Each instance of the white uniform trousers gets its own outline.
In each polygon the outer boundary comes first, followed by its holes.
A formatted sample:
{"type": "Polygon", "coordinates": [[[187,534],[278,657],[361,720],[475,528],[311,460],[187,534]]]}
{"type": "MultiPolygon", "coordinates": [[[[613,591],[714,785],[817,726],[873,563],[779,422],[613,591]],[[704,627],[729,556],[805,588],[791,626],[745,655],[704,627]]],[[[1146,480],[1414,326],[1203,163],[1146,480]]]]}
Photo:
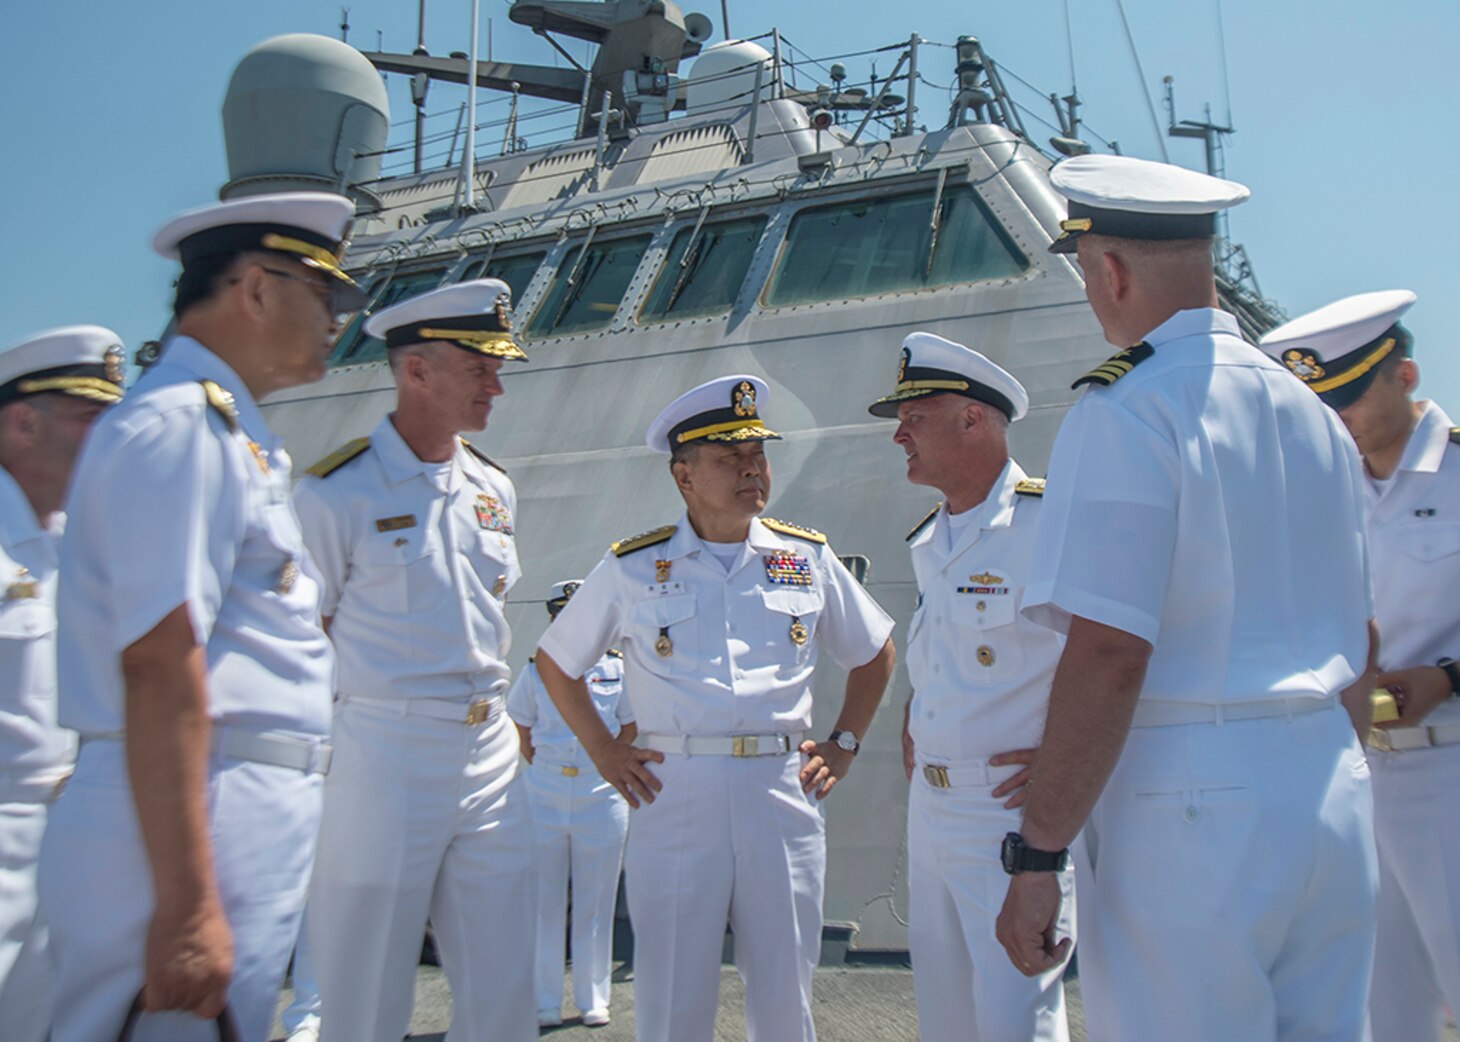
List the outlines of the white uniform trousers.
{"type": "Polygon", "coordinates": [[[1124,751],[1076,846],[1081,989],[1089,1042],[1355,1042],[1366,1037],[1367,984],[1372,967],[1377,860],[1374,847],[1369,772],[1345,712],[1335,708],[1287,718],[1131,729],[1124,751]]]}
{"type": "Polygon", "coordinates": [[[574,1002],[581,1011],[609,1008],[610,999],[613,926],[619,876],[628,828],[629,807],[615,789],[590,767],[565,776],[562,766],[537,758],[526,773],[526,786],[534,824],[538,886],[538,909],[536,983],[538,1010],[559,1009],[562,1001],[566,908],[569,878],[572,882],[571,956],[574,1002]]]}
{"type": "Polygon", "coordinates": [[[291,964],[290,979],[293,995],[291,1002],[281,1013],[281,1021],[286,1036],[291,1035],[302,1028],[313,1027],[317,1033],[320,1027],[320,1000],[318,982],[314,968],[307,913],[302,917],[291,964]]]}
{"type": "Polygon", "coordinates": [[[40,1042],[45,1038],[51,1011],[52,976],[47,955],[47,931],[39,915],[36,888],[37,862],[47,818],[47,804],[40,800],[21,802],[0,802],[0,1038],[10,1042],[40,1042]]]}
{"type": "MultiPolygon", "coordinates": [[[[909,798],[908,831],[909,938],[921,1042],[1067,1042],[1068,1031],[1062,982],[1063,967],[1031,979],[1013,966],[995,935],[995,922],[1008,889],[1009,877],[1003,870],[999,856],[1003,836],[1020,828],[1021,811],[1002,808],[1003,800],[990,797],[991,789],[1020,768],[988,768],[984,760],[959,764],[961,780],[983,773],[983,783],[945,788],[933,788],[918,769],[913,776],[909,798]]],[[[1074,934],[1074,873],[1071,867],[1058,875],[1065,900],[1056,932],[1060,938],[1074,934]]]]}
{"type": "Polygon", "coordinates": [[[321,998],[323,1042],[398,1042],[408,1031],[413,1004],[415,973],[428,916],[452,994],[453,1016],[446,1042],[523,1042],[537,1037],[531,953],[524,950],[535,930],[537,885],[533,875],[531,822],[521,781],[516,775],[517,732],[499,706],[487,723],[472,725],[408,713],[405,700],[395,703],[344,700],[336,705],[333,761],[326,789],[319,858],[309,897],[309,927],[321,998]]]}
{"type": "Polygon", "coordinates": [[[1398,752],[1370,751],[1380,872],[1375,964],[1370,1002],[1374,1042],[1438,1042],[1442,1036],[1445,1005],[1460,1013],[1460,819],[1453,804],[1460,789],[1460,744],[1398,752]]]}
{"type": "MultiPolygon", "coordinates": [[[[83,742],[73,777],[51,812],[40,861],[40,897],[50,931],[57,988],[51,1042],[108,1042],[116,1037],[143,980],[145,938],[154,907],[151,873],[140,836],[120,739],[83,742]]],[[[215,759],[210,764],[208,797],[215,873],[234,946],[234,970],[227,997],[244,1042],[266,1040],[298,924],[312,863],[321,803],[321,776],[287,768],[215,759]]],[[[135,1042],[215,1039],[215,1025],[187,1013],[147,1014],[138,1025],[135,1042]]]]}
{"type": "Polygon", "coordinates": [[[653,803],[632,812],[625,861],[627,894],[635,936],[635,1012],[638,1042],[711,1042],[714,1036],[720,964],[727,916],[733,932],[736,965],[745,985],[745,1014],[748,1042],[815,1042],[811,1005],[813,971],[819,959],[826,855],[824,821],[813,796],[803,793],[797,777],[804,757],[796,754],[747,758],[666,754],[665,763],[650,765],[664,785],[653,803]]]}

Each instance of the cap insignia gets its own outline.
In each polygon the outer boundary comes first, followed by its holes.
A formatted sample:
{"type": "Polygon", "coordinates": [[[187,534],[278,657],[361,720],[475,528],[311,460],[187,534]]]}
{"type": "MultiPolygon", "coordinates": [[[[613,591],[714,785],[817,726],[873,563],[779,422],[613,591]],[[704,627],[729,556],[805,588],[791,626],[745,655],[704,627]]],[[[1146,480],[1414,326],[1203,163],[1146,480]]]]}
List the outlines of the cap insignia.
{"type": "Polygon", "coordinates": [[[1321,379],[1326,375],[1326,371],[1318,362],[1314,355],[1299,348],[1293,348],[1285,351],[1281,358],[1284,365],[1299,378],[1306,382],[1310,382],[1321,379]]]}
{"type": "Polygon", "coordinates": [[[742,418],[756,418],[756,389],[750,381],[741,381],[732,389],[731,402],[736,416],[742,418]]]}
{"type": "Polygon", "coordinates": [[[902,384],[906,378],[906,372],[910,359],[910,349],[904,346],[901,351],[900,359],[897,373],[895,381],[896,384],[902,384]]]}
{"type": "Polygon", "coordinates": [[[495,316],[503,332],[510,332],[512,328],[509,308],[510,302],[507,296],[503,295],[498,297],[494,308],[495,316]]]}
{"type": "Polygon", "coordinates": [[[105,379],[112,383],[120,385],[123,381],[123,352],[120,345],[112,345],[107,348],[104,358],[104,373],[105,379]]]}

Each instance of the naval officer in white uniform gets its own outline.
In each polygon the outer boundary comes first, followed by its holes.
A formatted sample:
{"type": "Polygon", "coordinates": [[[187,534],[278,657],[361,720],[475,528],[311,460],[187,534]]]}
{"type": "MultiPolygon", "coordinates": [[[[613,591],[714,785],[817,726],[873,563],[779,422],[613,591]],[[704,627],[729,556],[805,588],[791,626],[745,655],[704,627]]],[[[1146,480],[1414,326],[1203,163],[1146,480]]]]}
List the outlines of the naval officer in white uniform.
{"type": "Polygon", "coordinates": [[[61,509],[76,457],[95,416],[122,396],[122,354],[118,335],[102,327],[78,324],[34,335],[0,353],[0,1033],[10,1042],[39,1042],[47,1035],[53,979],[47,959],[47,932],[38,913],[35,871],[49,806],[70,773],[74,756],[74,737],[57,725],[55,641],[56,637],[55,595],[59,542],[66,518],[61,509]]]}
{"type": "Polygon", "coordinates": [[[397,390],[397,406],[374,430],[309,469],[294,497],[308,545],[324,577],[322,615],[339,657],[334,767],[326,787],[318,864],[310,892],[310,940],[320,993],[323,1042],[397,1042],[409,1028],[418,955],[428,916],[452,993],[454,1018],[448,1039],[516,1042],[536,1036],[532,957],[523,950],[536,925],[531,822],[517,766],[519,740],[503,706],[510,679],[505,598],[520,575],[516,544],[517,499],[507,474],[459,434],[483,430],[503,387],[499,372],[504,361],[526,359],[512,336],[507,284],[486,278],[444,287],[385,309],[368,319],[367,332],[386,341],[397,390]]]}
{"type": "MultiPolygon", "coordinates": [[[[894,390],[868,407],[872,415],[899,419],[893,440],[906,452],[908,481],[937,488],[946,497],[908,536],[920,596],[908,632],[906,661],[914,692],[907,709],[904,745],[911,753],[908,822],[909,930],[920,1038],[927,1042],[1064,1042],[1068,1037],[1060,965],[1028,978],[1013,968],[993,934],[996,909],[987,896],[1001,892],[1006,879],[998,855],[1003,836],[1019,829],[1023,780],[1042,733],[1050,683],[1064,642],[1058,633],[1022,617],[1019,610],[1033,561],[1035,528],[1044,491],[1044,480],[1030,478],[1008,452],[1007,429],[1028,412],[1028,394],[1016,378],[978,352],[930,333],[914,332],[903,341],[894,390]]],[[[1073,870],[1066,857],[1053,866],[1063,899],[1056,931],[1060,938],[1074,935],[1073,870]]]]}
{"type": "Polygon", "coordinates": [[[354,204],[328,193],[290,193],[225,202],[176,217],[153,240],[160,253],[183,261],[175,302],[176,332],[124,402],[100,418],[77,467],[63,540],[58,598],[59,721],[79,732],[81,744],[74,776],[52,815],[41,853],[41,894],[58,962],[54,1042],[89,1042],[116,1037],[135,996],[147,1009],[185,1011],[160,1015],[137,1037],[206,1038],[226,1002],[246,1042],[266,1039],[312,863],[323,773],[327,768],[333,653],[318,621],[320,586],[289,501],[290,460],[256,405],[270,393],[322,377],[341,313],[359,307],[364,297],[338,264],[354,204]]]}
{"type": "MultiPolygon", "coordinates": [[[[566,907],[570,876],[572,893],[571,954],[574,1000],[587,1027],[609,1023],[614,915],[629,817],[628,805],[614,787],[601,777],[548,695],[532,662],[518,674],[508,695],[507,710],[516,725],[524,758],[529,762],[526,784],[536,837],[538,885],[537,961],[535,974],[539,1025],[560,1025],[563,984],[566,907]]],[[[601,721],[620,742],[632,743],[638,730],[623,694],[624,669],[622,652],[611,648],[583,676],[601,721]]],[[[550,619],[555,618],[581,584],[581,579],[555,582],[546,604],[550,619]]]]}
{"type": "Polygon", "coordinates": [[[1416,299],[1412,292],[1396,290],[1350,296],[1289,322],[1266,335],[1261,344],[1337,412],[1353,436],[1364,462],[1368,531],[1376,616],[1381,636],[1378,684],[1396,692],[1400,718],[1372,732],[1368,759],[1372,771],[1380,874],[1375,962],[1370,1000],[1374,1042],[1439,1042],[1447,1007],[1460,1010],[1460,822],[1451,805],[1460,785],[1460,616],[1452,600],[1460,583],[1460,431],[1435,401],[1414,400],[1420,370],[1412,357],[1413,336],[1399,321],[1416,299]]]}
{"type": "Polygon", "coordinates": [[[721,952],[727,917],[734,931],[736,964],[745,982],[748,1038],[761,1042],[812,1041],[811,985],[820,947],[825,866],[825,825],[817,804],[849,769],[893,668],[892,621],[841,564],[820,533],[759,516],[770,494],[771,473],[763,442],[779,438],[759,418],[768,388],[755,376],[730,376],[708,382],[676,398],[649,426],[648,445],[669,456],[669,472],[687,507],[679,522],[613,545],[544,636],[535,657],[544,685],[597,767],[633,806],[626,858],[628,897],[635,934],[635,1017],[639,1042],[708,1042],[713,1037],[721,952]],[[610,646],[620,643],[625,655],[627,695],[640,731],[639,749],[617,742],[597,713],[581,678],[610,646]],[[813,669],[822,650],[849,671],[842,709],[833,732],[820,742],[810,739],[813,669]]]}
{"type": "Polygon", "coordinates": [[[1109,342],[1129,346],[1075,384],[1088,388],[1065,418],[1053,451],[1024,613],[1067,634],[1021,830],[1006,839],[1003,858],[1012,877],[997,930],[1012,959],[1025,973],[1041,973],[1065,957],[1069,943],[1049,936],[1062,901],[1057,882],[1030,863],[1066,848],[1085,825],[1077,872],[1082,995],[1091,1042],[1359,1039],[1364,1035],[1376,875],[1369,774],[1339,694],[1369,673],[1373,646],[1359,459],[1341,423],[1279,365],[1241,338],[1235,318],[1217,309],[1211,249],[1215,212],[1247,198],[1245,187],[1171,166],[1121,157],[1087,156],[1056,165],[1052,183],[1071,203],[1055,252],[1076,251],[1091,306],[1109,342]]]}

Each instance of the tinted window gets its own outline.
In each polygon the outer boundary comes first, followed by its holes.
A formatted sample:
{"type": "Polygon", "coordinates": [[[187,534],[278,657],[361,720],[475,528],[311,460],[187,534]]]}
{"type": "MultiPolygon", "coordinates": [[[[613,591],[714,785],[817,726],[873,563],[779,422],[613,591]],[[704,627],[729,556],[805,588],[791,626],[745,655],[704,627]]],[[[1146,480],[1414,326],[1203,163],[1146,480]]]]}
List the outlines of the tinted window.
{"type": "MultiPolygon", "coordinates": [[[[337,339],[330,361],[332,366],[360,364],[383,359],[386,353],[385,341],[365,335],[363,327],[367,315],[363,312],[354,317],[337,339]]],[[[393,277],[383,290],[378,292],[370,310],[374,313],[401,301],[435,288],[440,284],[445,268],[427,270],[400,274],[393,277]]]]}
{"type": "Polygon", "coordinates": [[[538,253],[510,256],[494,256],[487,261],[472,261],[465,270],[462,281],[487,277],[500,279],[509,286],[514,304],[520,299],[544,257],[544,253],[538,253]]]}
{"type": "Polygon", "coordinates": [[[858,201],[802,211],[793,220],[766,295],[768,305],[779,306],[840,299],[1013,276],[1026,270],[1029,263],[971,188],[963,187],[944,191],[936,243],[930,229],[934,192],[858,201]]]}
{"type": "Polygon", "coordinates": [[[589,244],[586,255],[580,245],[569,250],[554,275],[550,286],[526,330],[527,335],[537,337],[594,331],[608,327],[649,243],[648,235],[589,244]]]}
{"type": "Polygon", "coordinates": [[[696,236],[693,226],[687,227],[676,234],[640,319],[650,321],[728,313],[741,288],[766,222],[764,216],[702,226],[696,236]]]}

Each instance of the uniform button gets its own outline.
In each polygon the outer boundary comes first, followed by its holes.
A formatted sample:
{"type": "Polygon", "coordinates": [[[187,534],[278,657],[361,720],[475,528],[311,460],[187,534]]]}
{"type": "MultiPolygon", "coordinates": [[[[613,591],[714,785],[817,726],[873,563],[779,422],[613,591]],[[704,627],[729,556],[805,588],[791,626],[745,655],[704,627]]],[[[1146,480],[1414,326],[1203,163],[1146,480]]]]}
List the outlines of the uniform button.
{"type": "Polygon", "coordinates": [[[934,620],[936,624],[941,624],[943,620],[941,616],[936,616],[934,620]]]}
{"type": "Polygon", "coordinates": [[[985,601],[979,600],[981,601],[976,602],[976,608],[979,612],[983,612],[987,606],[985,601]]]}
{"type": "Polygon", "coordinates": [[[937,674],[941,673],[941,664],[934,664],[933,671],[937,674]]]}
{"type": "Polygon", "coordinates": [[[1185,808],[1184,817],[1187,822],[1196,822],[1199,818],[1201,813],[1198,807],[1194,805],[1190,805],[1185,808]]]}
{"type": "Polygon", "coordinates": [[[993,649],[987,645],[981,645],[976,652],[976,657],[979,664],[985,667],[989,667],[994,664],[996,657],[993,649]]]}

